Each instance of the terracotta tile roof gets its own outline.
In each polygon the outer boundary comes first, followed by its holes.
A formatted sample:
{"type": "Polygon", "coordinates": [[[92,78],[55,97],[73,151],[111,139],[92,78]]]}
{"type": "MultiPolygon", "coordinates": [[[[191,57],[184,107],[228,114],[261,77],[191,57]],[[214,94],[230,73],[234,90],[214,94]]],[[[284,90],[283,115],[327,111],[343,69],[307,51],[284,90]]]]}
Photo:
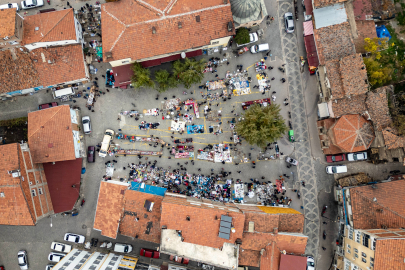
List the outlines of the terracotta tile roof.
{"type": "Polygon", "coordinates": [[[119,233],[133,238],[137,237],[139,239],[160,244],[161,232],[160,220],[161,218],[161,204],[164,197],[131,190],[126,190],[124,200],[124,214],[119,227],[119,233]],[[154,202],[152,213],[147,211],[144,206],[146,200],[154,202]],[[136,216],[140,219],[138,221],[134,220],[136,216]]]}
{"type": "Polygon", "coordinates": [[[33,64],[30,54],[26,48],[21,48],[15,49],[0,51],[0,68],[2,71],[2,76],[0,76],[0,93],[6,93],[18,90],[26,89],[35,87],[41,85],[39,80],[38,73],[33,64]],[[17,75],[15,74],[21,74],[21,76],[17,75]]]}
{"type": "Polygon", "coordinates": [[[398,132],[395,128],[389,127],[388,127],[383,130],[382,131],[384,139],[385,146],[389,149],[395,149],[401,147],[405,147],[405,138],[401,136],[399,136],[398,132]]]}
{"type": "Polygon", "coordinates": [[[275,242],[271,242],[269,245],[264,248],[264,251],[260,261],[260,270],[278,270],[281,256],[280,250],[278,250],[275,242]]]}
{"type": "MultiPolygon", "coordinates": [[[[354,18],[356,21],[356,25],[358,21],[359,20],[366,20],[366,16],[368,17],[372,16],[372,7],[370,1],[371,0],[353,0],[352,4],[353,6],[354,18]]],[[[373,19],[372,21],[371,19],[370,21],[374,23],[373,19]]],[[[357,30],[359,31],[358,27],[357,30]]]]}
{"type": "Polygon", "coordinates": [[[101,13],[103,38],[103,53],[112,52],[112,58],[108,58],[104,57],[105,61],[112,61],[127,58],[134,60],[138,60],[199,47],[210,44],[211,40],[223,37],[234,35],[235,31],[228,32],[227,25],[229,21],[233,21],[230,4],[224,4],[222,0],[184,0],[172,1],[165,7],[167,0],[163,1],[153,1],[121,0],[121,1],[102,4],[101,13]],[[196,22],[196,16],[200,16],[200,22],[196,22]],[[156,33],[152,34],[152,27],[156,28],[156,33]],[[158,46],[148,46],[151,44],[158,44],[158,46]],[[178,22],[181,22],[181,28],[179,28],[178,22]],[[145,51],[145,47],[150,48],[145,51]]]}
{"type": "Polygon", "coordinates": [[[239,252],[238,263],[240,266],[244,266],[259,267],[261,258],[260,251],[248,250],[240,249],[239,252]]]}
{"type": "Polygon", "coordinates": [[[31,51],[31,57],[34,62],[34,66],[37,71],[41,85],[46,86],[56,85],[62,83],[74,81],[87,78],[82,47],[79,43],[78,45],[74,45],[45,48],[41,48],[31,51]],[[48,63],[49,60],[53,63],[48,63]],[[45,62],[42,60],[45,59],[45,62]]]}
{"type": "Polygon", "coordinates": [[[18,146],[15,142],[14,144],[1,145],[0,150],[2,154],[0,157],[0,162],[1,166],[0,171],[0,193],[4,193],[4,197],[0,197],[0,225],[35,225],[22,189],[20,182],[21,181],[19,177],[14,178],[7,172],[13,170],[20,169],[19,154],[18,146]]]}
{"type": "Polygon", "coordinates": [[[405,239],[377,239],[376,244],[374,259],[374,269],[383,270],[400,270],[404,269],[405,247],[405,239]]]}
{"type": "Polygon", "coordinates": [[[282,254],[280,260],[280,268],[277,270],[293,270],[291,269],[298,270],[307,270],[307,257],[305,256],[289,255],[285,254],[287,255],[282,254]]]}
{"type": "Polygon", "coordinates": [[[0,9],[0,38],[2,39],[5,37],[10,37],[15,35],[15,28],[16,22],[15,24],[16,16],[16,9],[12,8],[14,9],[0,9]]]}
{"type": "Polygon", "coordinates": [[[354,152],[363,151],[369,148],[371,144],[375,137],[373,127],[370,121],[368,121],[363,117],[359,115],[345,115],[338,119],[338,120],[335,124],[328,132],[333,143],[340,148],[345,152],[354,152]]]}
{"type": "Polygon", "coordinates": [[[334,116],[334,117],[338,118],[344,115],[349,114],[362,114],[367,111],[366,102],[366,94],[362,94],[360,95],[353,96],[350,98],[345,98],[333,100],[331,103],[334,116]]]}
{"type": "Polygon", "coordinates": [[[314,0],[313,2],[314,8],[320,8],[332,5],[343,2],[346,2],[346,0],[314,0]]]}
{"type": "Polygon", "coordinates": [[[353,41],[349,23],[346,22],[341,24],[331,26],[318,29],[314,29],[314,34],[318,53],[319,59],[321,65],[325,65],[325,62],[331,60],[337,60],[344,57],[355,53],[355,47],[353,41]]]}
{"type": "MultiPolygon", "coordinates": [[[[366,53],[365,49],[364,48],[365,43],[364,40],[366,38],[375,38],[377,37],[375,24],[373,20],[356,20],[356,25],[358,37],[354,39],[355,46],[357,54],[358,53],[366,53]]],[[[368,1],[366,0],[359,0],[362,1],[368,1]]]]}
{"type": "Polygon", "coordinates": [[[30,147],[33,160],[36,163],[41,163],[71,160],[76,159],[75,154],[73,138],[71,117],[69,105],[64,105],[28,113],[28,143],[30,147]]]}
{"type": "Polygon", "coordinates": [[[40,13],[33,15],[24,17],[24,25],[23,44],[28,44],[40,42],[50,42],[66,40],[77,40],[74,18],[73,9],[66,9],[64,10],[54,11],[52,12],[40,13]],[[35,30],[36,26],[40,29],[35,30]]]}
{"type": "Polygon", "coordinates": [[[368,86],[367,71],[364,63],[361,54],[355,54],[349,56],[343,57],[340,61],[340,69],[343,86],[344,91],[346,96],[351,96],[363,94],[367,92],[369,88],[368,86]]]}
{"type": "Polygon", "coordinates": [[[208,201],[206,205],[202,200],[194,200],[190,198],[176,197],[168,196],[166,195],[163,200],[161,218],[161,226],[167,226],[167,229],[177,230],[181,230],[184,242],[216,248],[222,247],[224,243],[235,243],[236,238],[242,238],[245,216],[236,207],[231,204],[221,204],[208,201]],[[220,224],[221,215],[227,215],[232,217],[232,223],[235,233],[231,233],[229,240],[218,237],[220,224]],[[213,207],[206,206],[211,203],[213,207]],[[187,220],[187,216],[191,219],[187,220]]]}
{"type": "Polygon", "coordinates": [[[353,228],[358,229],[376,229],[385,226],[388,228],[398,228],[405,227],[405,205],[402,203],[397,203],[405,200],[405,180],[399,180],[388,182],[375,184],[376,189],[369,185],[350,188],[350,195],[352,207],[353,223],[353,228]]]}
{"type": "Polygon", "coordinates": [[[373,19],[377,19],[385,20],[389,19],[394,18],[396,13],[395,8],[394,1],[392,0],[380,0],[382,1],[369,0],[371,4],[373,13],[373,19]]]}
{"type": "Polygon", "coordinates": [[[393,85],[379,88],[373,91],[367,92],[367,98],[366,102],[368,111],[372,121],[377,130],[381,131],[383,129],[389,126],[392,122],[389,112],[387,95],[387,91],[393,90],[393,85]]]}
{"type": "Polygon", "coordinates": [[[102,181],[100,185],[97,207],[93,228],[101,231],[101,235],[115,239],[116,239],[118,231],[120,220],[122,218],[124,211],[124,194],[128,186],[116,183],[102,181]]]}
{"type": "Polygon", "coordinates": [[[326,73],[327,71],[327,77],[329,81],[332,97],[334,99],[340,99],[344,97],[345,93],[343,89],[343,84],[340,71],[340,65],[339,60],[330,60],[325,63],[326,73]]]}

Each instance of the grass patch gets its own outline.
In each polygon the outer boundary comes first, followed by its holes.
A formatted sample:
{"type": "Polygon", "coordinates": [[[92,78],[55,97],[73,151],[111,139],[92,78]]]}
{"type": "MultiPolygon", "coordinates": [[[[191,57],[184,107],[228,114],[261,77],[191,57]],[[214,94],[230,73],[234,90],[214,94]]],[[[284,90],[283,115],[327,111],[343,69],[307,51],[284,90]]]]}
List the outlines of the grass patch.
{"type": "Polygon", "coordinates": [[[20,117],[22,118],[18,118],[6,120],[1,120],[0,122],[0,126],[8,127],[9,128],[21,126],[26,126],[28,121],[28,117],[20,117]]]}

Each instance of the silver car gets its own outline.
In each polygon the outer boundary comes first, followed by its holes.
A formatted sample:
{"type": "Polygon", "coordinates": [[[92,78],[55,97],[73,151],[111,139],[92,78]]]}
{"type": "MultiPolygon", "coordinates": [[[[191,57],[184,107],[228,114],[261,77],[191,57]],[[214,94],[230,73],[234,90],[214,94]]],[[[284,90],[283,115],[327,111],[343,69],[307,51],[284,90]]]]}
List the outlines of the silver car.
{"type": "Polygon", "coordinates": [[[23,250],[22,250],[18,252],[18,263],[21,270],[27,270],[29,265],[28,266],[27,252],[23,250]]]}
{"type": "Polygon", "coordinates": [[[44,4],[43,0],[24,0],[26,1],[22,1],[21,4],[22,9],[29,9],[43,6],[44,4]]]}
{"type": "Polygon", "coordinates": [[[284,17],[285,23],[285,29],[286,33],[293,33],[294,31],[294,25],[293,14],[290,12],[286,13],[285,13],[284,17]]]}
{"type": "Polygon", "coordinates": [[[356,153],[351,153],[347,154],[347,160],[350,161],[356,161],[367,160],[367,152],[360,152],[356,153]]]}

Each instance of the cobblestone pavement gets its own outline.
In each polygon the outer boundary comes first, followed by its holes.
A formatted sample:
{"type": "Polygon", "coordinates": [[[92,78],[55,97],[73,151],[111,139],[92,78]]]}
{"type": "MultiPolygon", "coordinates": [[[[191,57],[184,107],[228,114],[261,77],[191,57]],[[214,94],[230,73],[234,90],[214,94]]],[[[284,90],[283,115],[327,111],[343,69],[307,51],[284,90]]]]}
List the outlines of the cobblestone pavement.
{"type": "Polygon", "coordinates": [[[301,187],[301,191],[303,196],[303,203],[305,218],[304,234],[308,236],[308,241],[306,250],[306,254],[317,257],[319,241],[319,214],[317,194],[316,175],[312,158],[311,151],[306,114],[304,93],[303,92],[302,81],[299,63],[299,57],[297,45],[297,31],[293,34],[286,34],[284,28],[284,19],[283,17],[286,12],[293,12],[293,5],[292,1],[279,1],[278,18],[280,28],[282,45],[286,71],[287,75],[288,88],[291,104],[292,121],[296,143],[295,144],[295,155],[299,161],[298,170],[298,181],[305,181],[305,187],[301,187]]]}

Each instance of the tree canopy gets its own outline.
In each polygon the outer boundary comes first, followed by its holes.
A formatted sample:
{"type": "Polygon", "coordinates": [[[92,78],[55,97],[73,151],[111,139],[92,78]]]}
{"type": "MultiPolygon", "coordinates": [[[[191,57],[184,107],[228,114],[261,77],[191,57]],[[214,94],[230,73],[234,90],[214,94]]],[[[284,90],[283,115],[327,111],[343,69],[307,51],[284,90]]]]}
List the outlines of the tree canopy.
{"type": "Polygon", "coordinates": [[[263,148],[269,143],[275,142],[283,136],[287,131],[287,127],[283,118],[280,114],[280,106],[277,104],[273,104],[269,106],[263,107],[257,104],[249,107],[245,112],[242,117],[243,120],[236,123],[236,131],[238,135],[244,138],[248,143],[252,145],[256,145],[263,148]]]}
{"type": "Polygon", "coordinates": [[[150,73],[149,69],[144,68],[140,63],[136,62],[134,62],[131,67],[133,74],[131,78],[131,82],[134,88],[142,88],[140,87],[149,88],[153,88],[155,85],[154,81],[150,78],[150,73]]]}
{"type": "Polygon", "coordinates": [[[196,60],[193,58],[186,58],[183,60],[176,60],[173,64],[173,74],[187,89],[191,87],[192,84],[196,83],[200,83],[204,77],[204,73],[203,72],[205,68],[205,59],[196,60]]]}
{"type": "Polygon", "coordinates": [[[237,44],[243,44],[248,43],[250,42],[250,38],[248,29],[241,27],[243,28],[238,28],[236,32],[236,35],[234,39],[237,44]]]}
{"type": "Polygon", "coordinates": [[[166,70],[157,70],[154,74],[157,85],[156,90],[160,92],[164,92],[165,91],[169,88],[173,88],[177,86],[178,84],[178,80],[166,70]]]}

